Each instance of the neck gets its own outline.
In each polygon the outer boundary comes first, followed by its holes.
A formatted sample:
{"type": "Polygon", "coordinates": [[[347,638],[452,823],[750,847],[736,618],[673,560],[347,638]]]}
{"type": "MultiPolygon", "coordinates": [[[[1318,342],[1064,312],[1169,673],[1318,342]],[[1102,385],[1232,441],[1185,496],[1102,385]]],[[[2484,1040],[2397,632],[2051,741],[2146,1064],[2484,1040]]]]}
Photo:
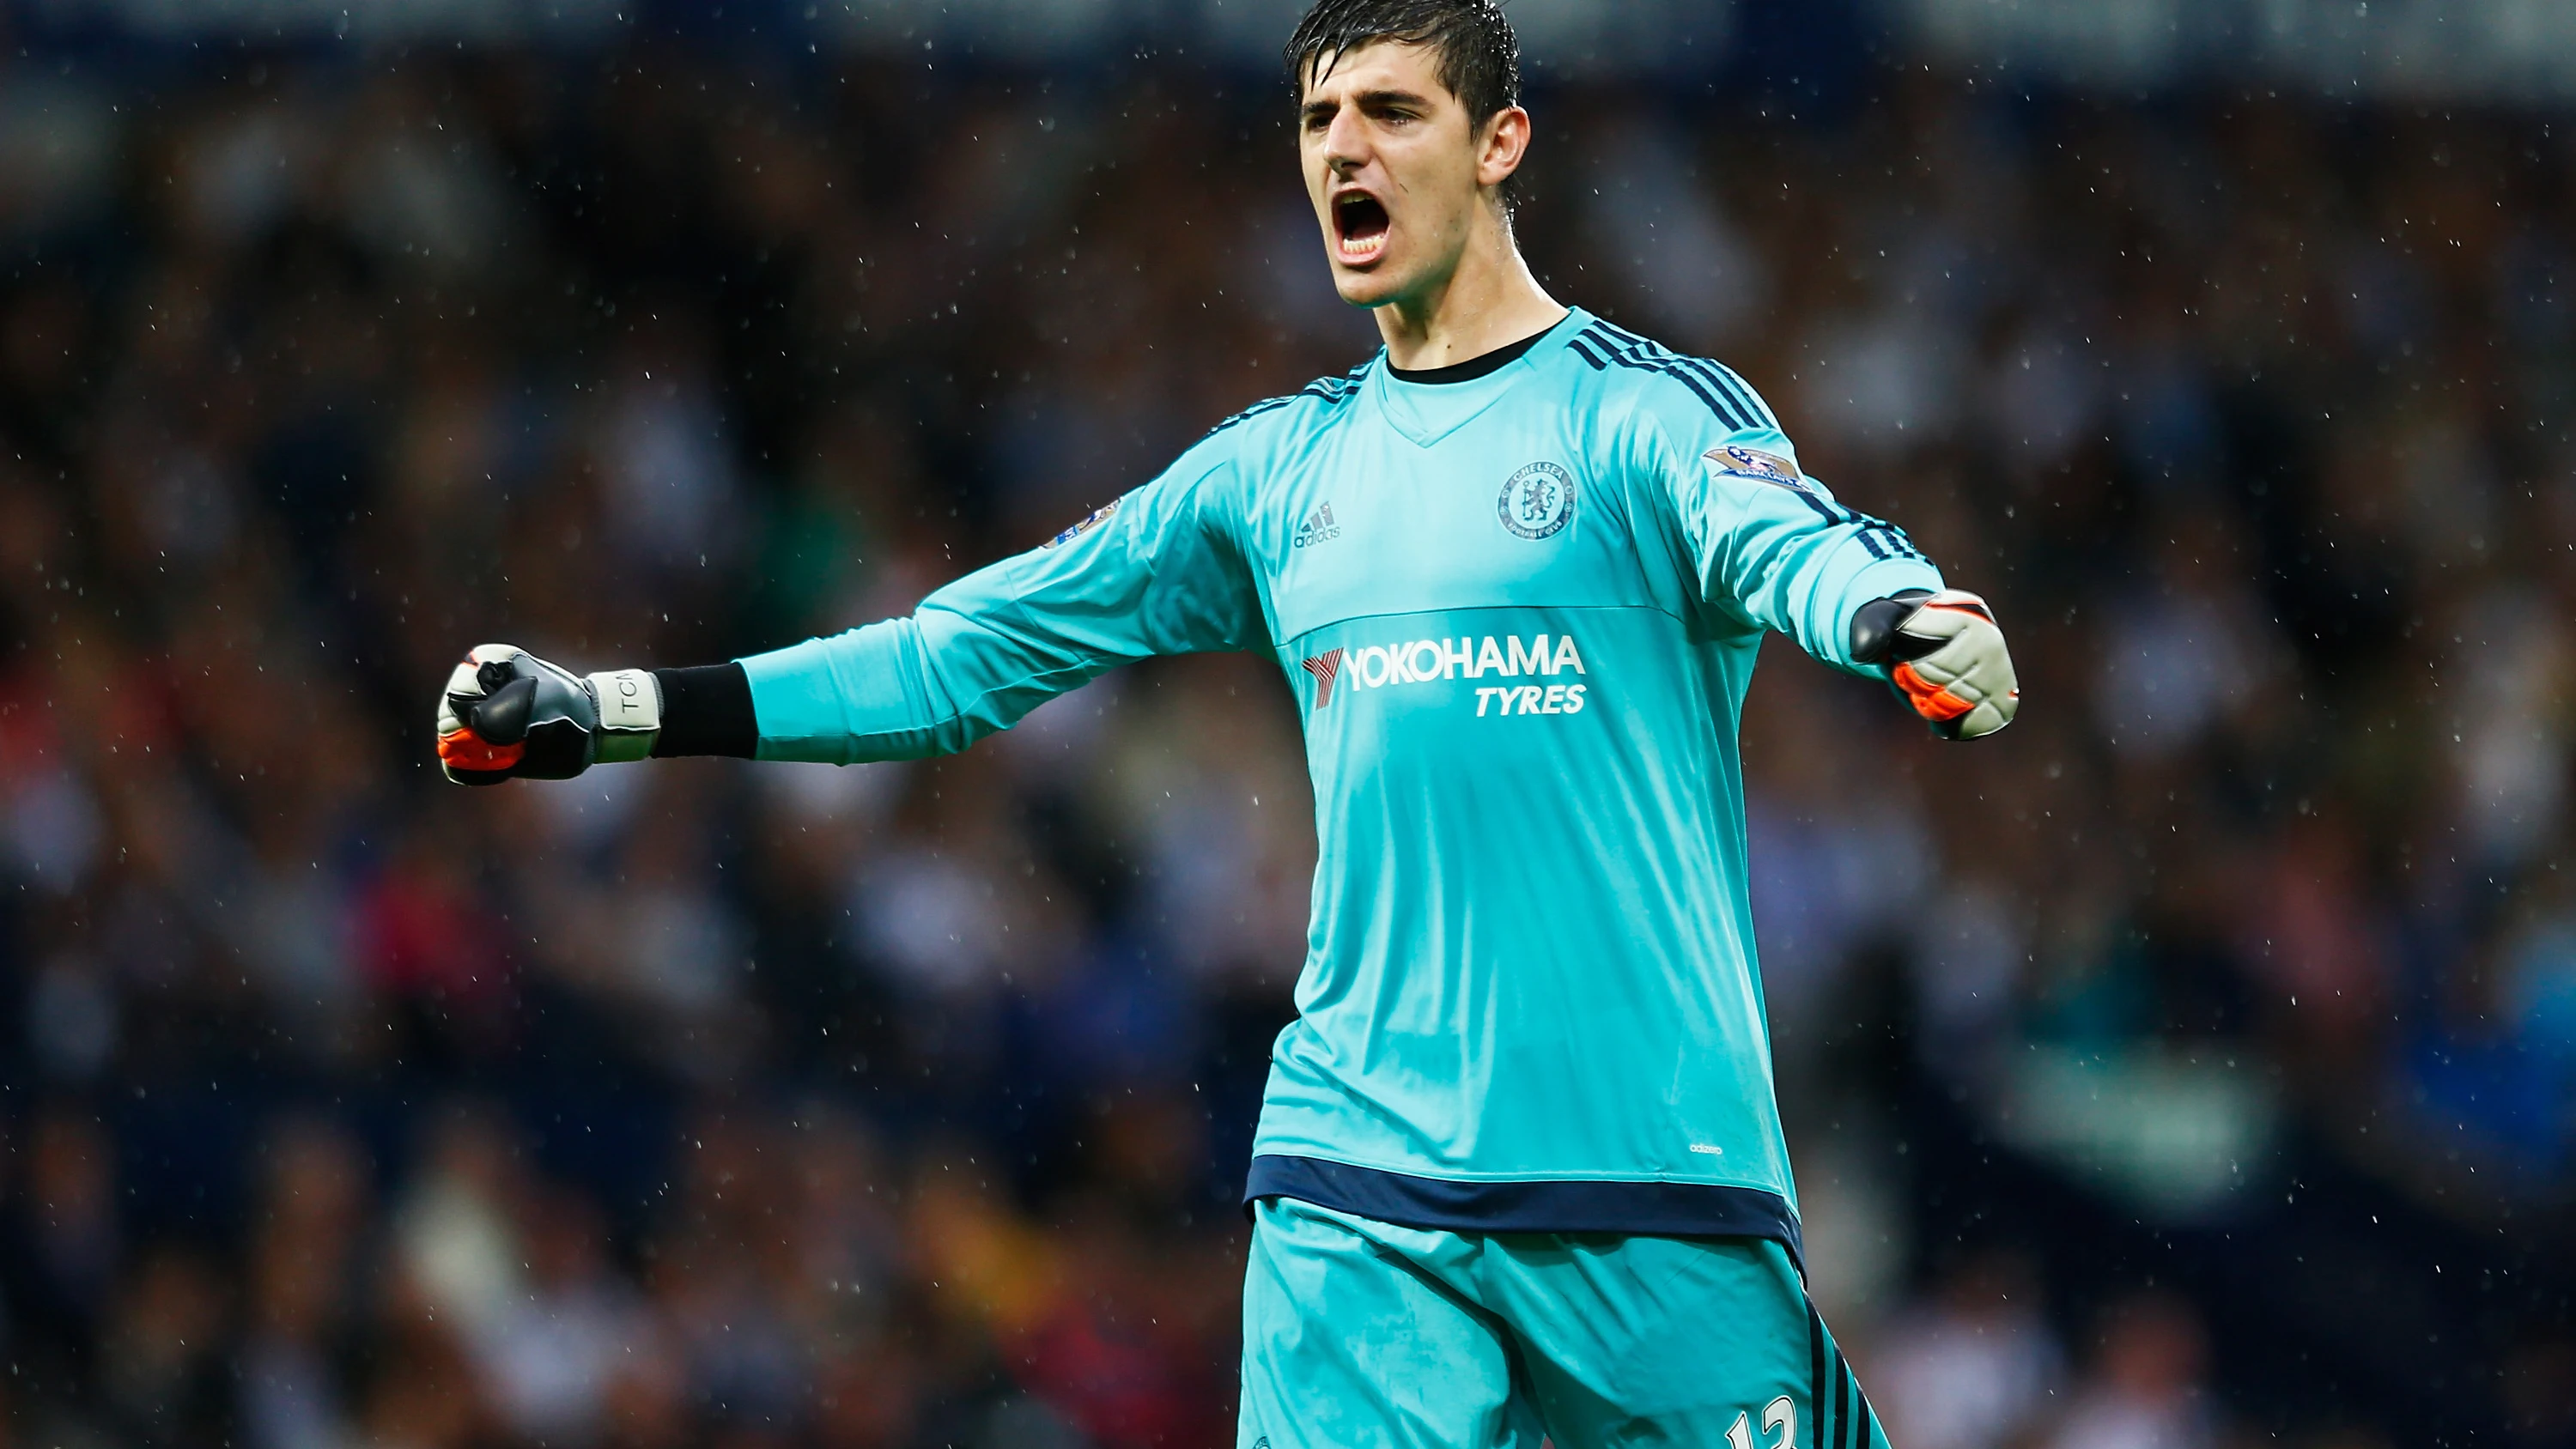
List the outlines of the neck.
{"type": "Polygon", "coordinates": [[[1391,365],[1408,370],[1426,370],[1461,363],[1555,325],[1568,311],[1542,290],[1514,243],[1499,205],[1478,205],[1467,240],[1455,264],[1413,291],[1374,309],[1391,365]]]}

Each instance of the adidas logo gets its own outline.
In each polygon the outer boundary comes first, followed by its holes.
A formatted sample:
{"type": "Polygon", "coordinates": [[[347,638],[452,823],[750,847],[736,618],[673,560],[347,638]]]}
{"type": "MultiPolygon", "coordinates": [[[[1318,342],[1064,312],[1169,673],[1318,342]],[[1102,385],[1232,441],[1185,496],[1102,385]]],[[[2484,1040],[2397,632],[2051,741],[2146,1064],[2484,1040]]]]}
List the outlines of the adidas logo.
{"type": "Polygon", "coordinates": [[[1334,518],[1331,506],[1328,502],[1320,506],[1299,525],[1294,535],[1294,547],[1300,548],[1338,538],[1341,532],[1334,518]]]}

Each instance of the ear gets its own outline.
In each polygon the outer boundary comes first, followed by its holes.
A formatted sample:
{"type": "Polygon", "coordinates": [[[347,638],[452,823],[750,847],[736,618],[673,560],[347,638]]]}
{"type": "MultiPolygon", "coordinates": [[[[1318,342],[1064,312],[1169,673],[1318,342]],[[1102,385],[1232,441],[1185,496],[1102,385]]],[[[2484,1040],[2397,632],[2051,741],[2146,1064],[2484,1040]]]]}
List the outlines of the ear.
{"type": "Polygon", "coordinates": [[[1498,186],[1516,172],[1526,154],[1532,133],[1532,123],[1528,111],[1518,106],[1512,106],[1498,112],[1486,122],[1480,141],[1477,178],[1480,187],[1489,188],[1498,186]]]}

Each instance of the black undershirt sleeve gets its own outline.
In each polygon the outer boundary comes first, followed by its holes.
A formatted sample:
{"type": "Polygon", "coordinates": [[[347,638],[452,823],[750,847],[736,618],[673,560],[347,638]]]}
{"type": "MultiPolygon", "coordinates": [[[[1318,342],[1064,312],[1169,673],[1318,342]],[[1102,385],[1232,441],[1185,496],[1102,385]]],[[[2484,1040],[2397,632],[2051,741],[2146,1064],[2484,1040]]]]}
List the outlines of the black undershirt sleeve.
{"type": "Polygon", "coordinates": [[[755,757],[758,740],[758,729],[747,674],[738,661],[723,665],[654,670],[661,694],[662,723],[651,754],[656,758],[695,756],[755,757]]]}

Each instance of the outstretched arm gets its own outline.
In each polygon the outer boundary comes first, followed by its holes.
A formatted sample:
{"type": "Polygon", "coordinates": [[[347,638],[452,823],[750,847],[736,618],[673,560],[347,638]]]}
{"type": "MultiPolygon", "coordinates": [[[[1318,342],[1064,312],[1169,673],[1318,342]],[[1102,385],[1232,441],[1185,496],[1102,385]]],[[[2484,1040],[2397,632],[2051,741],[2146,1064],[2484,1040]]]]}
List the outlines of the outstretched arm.
{"type": "Polygon", "coordinates": [[[1658,473],[1670,480],[1673,515],[1705,600],[1756,625],[1787,633],[1812,655],[1836,667],[1889,680],[1937,733],[1947,739],[1973,738],[2005,728],[2018,709],[2018,685],[2002,635],[1987,604],[1975,594],[1947,589],[1938,570],[1898,527],[1845,506],[1799,468],[1789,442],[1763,409],[1754,428],[1722,427],[1683,407],[1653,411],[1658,473]]]}
{"type": "Polygon", "coordinates": [[[481,645],[454,672],[440,704],[439,751],[449,779],[480,784],[516,777],[564,778],[596,763],[697,753],[847,763],[951,753],[1012,724],[1036,705],[1120,664],[1152,655],[1243,648],[1266,637],[1264,618],[1232,528],[1232,471],[1221,451],[1203,443],[1158,479],[1095,513],[1047,544],[963,577],[932,594],[913,614],[707,669],[621,670],[580,678],[506,645],[481,645]]]}

